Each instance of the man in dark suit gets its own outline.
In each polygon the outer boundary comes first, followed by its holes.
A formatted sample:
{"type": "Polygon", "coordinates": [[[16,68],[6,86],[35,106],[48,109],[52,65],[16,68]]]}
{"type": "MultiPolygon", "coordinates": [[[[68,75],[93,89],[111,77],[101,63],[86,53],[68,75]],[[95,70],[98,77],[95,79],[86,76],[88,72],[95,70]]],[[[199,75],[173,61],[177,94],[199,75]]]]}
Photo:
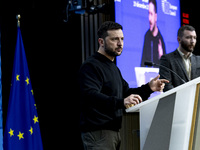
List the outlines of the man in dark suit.
{"type": "Polygon", "coordinates": [[[184,83],[196,78],[200,76],[200,56],[193,55],[193,51],[196,44],[197,36],[194,27],[187,25],[184,26],[180,27],[178,31],[177,39],[179,43],[179,47],[174,51],[168,54],[163,55],[160,60],[160,65],[162,65],[172,70],[178,74],[179,75],[178,76],[163,67],[160,67],[159,69],[160,79],[164,78],[170,81],[168,84],[167,82],[163,91],[166,91],[178,86],[184,83]],[[184,81],[181,80],[180,78],[182,78],[184,81]]]}

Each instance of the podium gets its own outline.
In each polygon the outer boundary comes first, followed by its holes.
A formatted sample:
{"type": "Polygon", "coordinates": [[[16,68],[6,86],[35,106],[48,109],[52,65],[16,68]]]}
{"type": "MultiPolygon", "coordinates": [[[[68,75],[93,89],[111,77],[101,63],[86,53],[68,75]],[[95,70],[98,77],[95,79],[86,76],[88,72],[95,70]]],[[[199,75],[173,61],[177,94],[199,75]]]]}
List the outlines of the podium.
{"type": "Polygon", "coordinates": [[[193,80],[161,94],[154,97],[130,108],[126,109],[127,113],[135,112],[139,112],[140,128],[140,149],[143,150],[200,150],[200,113],[199,102],[200,98],[199,94],[200,88],[200,77],[193,80]]]}

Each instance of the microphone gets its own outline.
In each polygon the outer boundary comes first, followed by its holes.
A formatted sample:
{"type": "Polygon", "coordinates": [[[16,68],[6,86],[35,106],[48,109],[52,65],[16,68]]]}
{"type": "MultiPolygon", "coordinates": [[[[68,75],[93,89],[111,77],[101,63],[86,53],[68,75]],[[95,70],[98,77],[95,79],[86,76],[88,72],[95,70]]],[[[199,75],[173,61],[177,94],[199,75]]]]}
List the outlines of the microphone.
{"type": "Polygon", "coordinates": [[[157,66],[162,67],[166,69],[174,74],[184,83],[186,83],[186,81],[185,81],[175,72],[167,67],[166,67],[162,65],[158,64],[148,61],[144,62],[144,65],[151,66],[157,66]]]}
{"type": "Polygon", "coordinates": [[[144,61],[144,65],[151,66],[157,65],[156,64],[152,62],[146,61],[145,63],[144,61]]]}

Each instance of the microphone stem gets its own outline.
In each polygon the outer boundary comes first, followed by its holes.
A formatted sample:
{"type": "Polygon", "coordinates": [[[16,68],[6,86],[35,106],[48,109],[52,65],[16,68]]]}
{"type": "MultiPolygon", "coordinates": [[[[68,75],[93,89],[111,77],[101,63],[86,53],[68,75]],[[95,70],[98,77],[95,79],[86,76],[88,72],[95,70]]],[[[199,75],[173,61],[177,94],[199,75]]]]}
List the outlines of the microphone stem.
{"type": "Polygon", "coordinates": [[[153,63],[153,65],[162,67],[168,70],[169,70],[175,74],[176,74],[177,77],[184,83],[186,83],[177,73],[167,67],[166,67],[162,65],[153,63]]]}

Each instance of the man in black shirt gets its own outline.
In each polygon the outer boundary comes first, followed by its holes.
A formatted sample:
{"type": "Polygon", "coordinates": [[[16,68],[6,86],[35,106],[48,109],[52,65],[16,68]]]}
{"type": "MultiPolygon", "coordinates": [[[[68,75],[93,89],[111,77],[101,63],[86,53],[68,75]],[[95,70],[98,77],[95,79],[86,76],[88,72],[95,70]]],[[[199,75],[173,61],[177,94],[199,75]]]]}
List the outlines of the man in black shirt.
{"type": "Polygon", "coordinates": [[[141,67],[142,67],[146,66],[144,64],[145,61],[151,61],[155,63],[159,64],[160,57],[164,54],[166,54],[165,45],[163,38],[157,25],[157,5],[156,0],[149,0],[149,30],[146,32],[144,40],[143,50],[142,54],[141,67]]]}
{"type": "Polygon", "coordinates": [[[143,101],[147,99],[153,91],[162,91],[166,82],[169,82],[164,79],[158,80],[159,75],[148,83],[138,88],[129,88],[128,84],[123,78],[118,68],[113,61],[114,61],[115,57],[120,55],[122,53],[124,36],[123,37],[122,27],[120,24],[113,22],[109,21],[102,24],[98,31],[98,38],[99,48],[97,52],[92,56],[87,59],[82,65],[80,69],[79,75],[80,93],[81,91],[80,106],[81,113],[80,120],[80,127],[84,149],[87,150],[95,150],[99,149],[106,150],[115,150],[119,149],[120,145],[120,136],[119,131],[121,127],[123,111],[126,107],[125,106],[133,104],[136,105],[143,101]]]}

